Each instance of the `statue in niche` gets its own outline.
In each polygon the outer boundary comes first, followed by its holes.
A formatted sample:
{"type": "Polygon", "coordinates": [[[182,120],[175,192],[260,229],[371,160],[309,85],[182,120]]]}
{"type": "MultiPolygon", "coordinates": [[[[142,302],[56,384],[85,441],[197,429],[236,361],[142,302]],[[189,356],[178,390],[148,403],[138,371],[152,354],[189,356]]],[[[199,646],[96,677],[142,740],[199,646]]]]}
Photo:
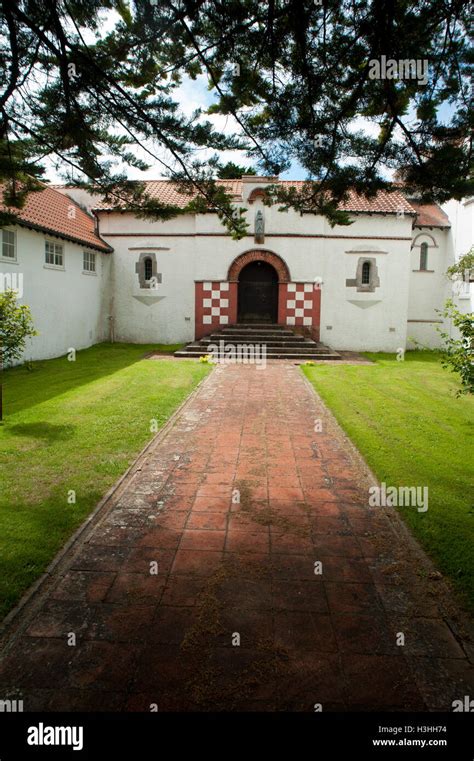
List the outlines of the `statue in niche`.
{"type": "Polygon", "coordinates": [[[262,210],[258,210],[255,215],[255,243],[263,243],[264,241],[265,223],[264,218],[264,214],[262,210]]]}

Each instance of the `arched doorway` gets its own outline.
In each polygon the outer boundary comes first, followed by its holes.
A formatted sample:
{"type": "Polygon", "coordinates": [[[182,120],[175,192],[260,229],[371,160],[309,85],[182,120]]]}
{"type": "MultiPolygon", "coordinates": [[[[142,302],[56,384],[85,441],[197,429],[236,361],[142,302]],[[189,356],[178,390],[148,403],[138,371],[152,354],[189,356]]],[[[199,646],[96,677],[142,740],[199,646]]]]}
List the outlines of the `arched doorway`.
{"type": "Polygon", "coordinates": [[[262,260],[255,260],[245,265],[241,270],[238,277],[238,322],[261,322],[276,323],[278,319],[278,273],[272,265],[262,260]]]}

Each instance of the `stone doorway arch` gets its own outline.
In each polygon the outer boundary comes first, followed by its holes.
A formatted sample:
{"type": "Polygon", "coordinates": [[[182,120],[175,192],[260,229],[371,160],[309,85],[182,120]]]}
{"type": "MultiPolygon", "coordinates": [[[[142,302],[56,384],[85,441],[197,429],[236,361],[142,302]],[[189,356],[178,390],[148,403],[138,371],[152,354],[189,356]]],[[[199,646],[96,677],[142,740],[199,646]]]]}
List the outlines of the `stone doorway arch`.
{"type": "MultiPolygon", "coordinates": [[[[262,249],[251,249],[237,256],[230,266],[228,272],[228,278],[229,286],[234,295],[235,307],[233,311],[234,320],[237,320],[239,308],[242,303],[242,294],[239,294],[240,288],[241,273],[251,265],[255,265],[262,262],[276,273],[276,278],[275,287],[278,291],[274,293],[276,302],[271,311],[271,322],[284,323],[285,296],[287,284],[291,281],[291,277],[289,269],[285,261],[278,255],[268,250],[262,249]]],[[[266,322],[268,318],[267,315],[263,321],[266,322]]],[[[257,289],[260,287],[256,284],[257,289]]]]}
{"type": "Polygon", "coordinates": [[[267,250],[252,249],[236,257],[230,266],[228,272],[228,282],[238,282],[241,270],[250,263],[260,261],[265,262],[273,267],[277,273],[279,283],[287,283],[291,281],[290,271],[285,261],[279,255],[267,250]]]}

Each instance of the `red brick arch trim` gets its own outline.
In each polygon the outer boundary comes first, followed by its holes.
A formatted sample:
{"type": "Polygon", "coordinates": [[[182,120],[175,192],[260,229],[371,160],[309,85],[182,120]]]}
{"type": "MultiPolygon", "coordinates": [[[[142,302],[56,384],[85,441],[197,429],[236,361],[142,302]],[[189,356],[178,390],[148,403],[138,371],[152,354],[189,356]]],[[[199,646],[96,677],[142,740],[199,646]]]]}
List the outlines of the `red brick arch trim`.
{"type": "Polygon", "coordinates": [[[241,271],[247,264],[256,261],[263,261],[273,266],[277,273],[278,277],[280,283],[287,283],[291,281],[290,273],[287,265],[282,258],[272,252],[265,250],[259,250],[253,249],[238,256],[232,263],[228,272],[228,282],[237,282],[241,271]]]}
{"type": "Polygon", "coordinates": [[[251,192],[248,198],[248,203],[252,204],[258,199],[264,200],[265,199],[267,194],[266,192],[267,191],[262,188],[254,188],[251,192]]]}

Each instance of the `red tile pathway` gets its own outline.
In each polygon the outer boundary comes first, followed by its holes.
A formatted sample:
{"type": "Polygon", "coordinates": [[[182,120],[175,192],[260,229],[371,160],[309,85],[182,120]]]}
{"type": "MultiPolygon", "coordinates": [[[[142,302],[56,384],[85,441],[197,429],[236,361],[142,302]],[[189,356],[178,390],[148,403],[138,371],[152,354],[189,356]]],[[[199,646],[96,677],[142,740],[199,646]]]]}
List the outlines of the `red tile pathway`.
{"type": "Polygon", "coordinates": [[[164,434],[159,435],[42,587],[15,617],[6,641],[0,675],[0,698],[23,697],[25,710],[146,710],[256,710],[313,711],[318,703],[325,710],[451,710],[451,701],[474,695],[472,629],[393,510],[367,507],[370,476],[365,465],[295,365],[275,362],[264,370],[251,366],[217,367],[164,434]],[[406,638],[403,646],[396,643],[400,633],[406,638]]]}

